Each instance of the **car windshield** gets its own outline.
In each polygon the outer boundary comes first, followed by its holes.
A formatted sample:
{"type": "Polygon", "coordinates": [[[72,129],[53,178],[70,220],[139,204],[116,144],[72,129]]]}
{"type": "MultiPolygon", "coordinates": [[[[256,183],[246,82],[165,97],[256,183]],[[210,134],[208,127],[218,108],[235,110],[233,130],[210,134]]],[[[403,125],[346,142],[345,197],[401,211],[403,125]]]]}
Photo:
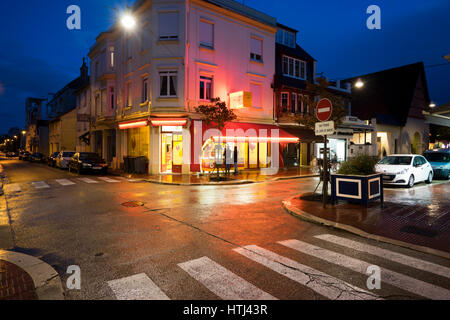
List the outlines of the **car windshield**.
{"type": "Polygon", "coordinates": [[[450,153],[447,153],[431,152],[429,153],[425,153],[424,156],[429,162],[450,162],[450,153]]]}
{"type": "Polygon", "coordinates": [[[96,161],[100,160],[100,156],[99,158],[98,154],[94,153],[81,153],[80,156],[80,160],[87,160],[96,161]]]}
{"type": "Polygon", "coordinates": [[[410,165],[412,160],[412,157],[410,156],[389,156],[387,157],[386,157],[379,162],[379,164],[390,165],[410,165]]]}
{"type": "Polygon", "coordinates": [[[63,157],[73,157],[75,153],[73,152],[63,152],[62,158],[63,157]]]}

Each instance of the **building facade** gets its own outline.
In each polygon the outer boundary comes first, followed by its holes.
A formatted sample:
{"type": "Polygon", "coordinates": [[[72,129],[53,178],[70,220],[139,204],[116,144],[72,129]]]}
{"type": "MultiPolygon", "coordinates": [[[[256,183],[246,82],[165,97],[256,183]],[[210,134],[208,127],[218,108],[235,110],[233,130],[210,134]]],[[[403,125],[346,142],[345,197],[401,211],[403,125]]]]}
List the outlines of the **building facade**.
{"type": "Polygon", "coordinates": [[[49,150],[50,154],[55,152],[66,151],[75,151],[76,145],[77,110],[73,109],[65,114],[59,116],[49,121],[49,150]]]}
{"type": "Polygon", "coordinates": [[[26,132],[25,141],[25,150],[26,150],[32,153],[36,152],[40,152],[48,156],[49,139],[49,135],[48,122],[46,118],[45,108],[44,108],[43,104],[46,99],[36,98],[26,98],[25,112],[26,116],[25,127],[26,132]]]}

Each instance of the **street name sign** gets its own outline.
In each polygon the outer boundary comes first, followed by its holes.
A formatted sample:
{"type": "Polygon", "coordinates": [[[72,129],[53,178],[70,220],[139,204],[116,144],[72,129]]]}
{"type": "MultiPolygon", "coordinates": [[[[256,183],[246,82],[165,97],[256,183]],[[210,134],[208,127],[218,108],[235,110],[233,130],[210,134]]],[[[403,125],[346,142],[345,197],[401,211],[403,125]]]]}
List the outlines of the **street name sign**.
{"type": "Polygon", "coordinates": [[[334,125],[334,121],[328,121],[326,122],[317,122],[315,125],[315,132],[316,136],[322,136],[329,135],[333,135],[335,131],[334,125]]]}
{"type": "Polygon", "coordinates": [[[316,108],[316,116],[318,120],[324,122],[329,120],[332,114],[333,108],[331,101],[328,99],[324,98],[319,101],[316,108]]]}

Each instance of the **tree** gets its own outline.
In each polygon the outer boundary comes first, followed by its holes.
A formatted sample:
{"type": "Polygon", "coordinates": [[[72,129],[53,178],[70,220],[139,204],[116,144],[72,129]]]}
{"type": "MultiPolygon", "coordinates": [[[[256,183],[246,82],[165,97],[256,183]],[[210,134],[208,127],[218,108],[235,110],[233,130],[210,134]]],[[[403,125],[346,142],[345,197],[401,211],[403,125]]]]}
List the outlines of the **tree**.
{"type": "MultiPolygon", "coordinates": [[[[195,108],[196,112],[203,114],[206,124],[215,128],[219,129],[219,142],[220,140],[221,132],[224,128],[227,122],[234,121],[237,117],[233,110],[227,108],[226,103],[220,100],[220,98],[214,98],[216,99],[211,99],[211,103],[205,105],[201,105],[195,108]]],[[[219,178],[219,166],[215,166],[217,167],[217,174],[219,178]]]]}
{"type": "MultiPolygon", "coordinates": [[[[333,106],[333,111],[330,120],[334,121],[336,126],[340,124],[342,120],[348,113],[347,107],[345,105],[345,101],[343,97],[339,95],[333,94],[329,89],[330,83],[324,78],[318,78],[318,84],[314,83],[306,82],[306,90],[308,93],[308,95],[302,95],[302,101],[304,105],[309,107],[309,110],[315,110],[319,101],[318,97],[322,98],[326,98],[330,100],[333,106]]],[[[316,117],[315,112],[311,113],[307,113],[295,115],[295,121],[306,128],[314,130],[315,128],[315,123],[319,121],[316,117]]]]}

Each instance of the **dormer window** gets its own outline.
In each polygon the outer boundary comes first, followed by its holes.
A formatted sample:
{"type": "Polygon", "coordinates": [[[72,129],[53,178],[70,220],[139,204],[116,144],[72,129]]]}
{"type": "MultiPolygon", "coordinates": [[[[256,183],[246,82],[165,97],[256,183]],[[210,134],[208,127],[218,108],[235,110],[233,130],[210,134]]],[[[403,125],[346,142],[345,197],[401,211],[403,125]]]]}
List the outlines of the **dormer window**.
{"type": "Polygon", "coordinates": [[[279,29],[277,33],[276,40],[276,42],[284,45],[290,47],[295,48],[296,46],[296,36],[294,32],[288,31],[283,29],[279,29]]]}
{"type": "Polygon", "coordinates": [[[283,75],[299,79],[306,80],[306,62],[301,60],[286,56],[283,56],[282,67],[283,65],[283,75]]]}

